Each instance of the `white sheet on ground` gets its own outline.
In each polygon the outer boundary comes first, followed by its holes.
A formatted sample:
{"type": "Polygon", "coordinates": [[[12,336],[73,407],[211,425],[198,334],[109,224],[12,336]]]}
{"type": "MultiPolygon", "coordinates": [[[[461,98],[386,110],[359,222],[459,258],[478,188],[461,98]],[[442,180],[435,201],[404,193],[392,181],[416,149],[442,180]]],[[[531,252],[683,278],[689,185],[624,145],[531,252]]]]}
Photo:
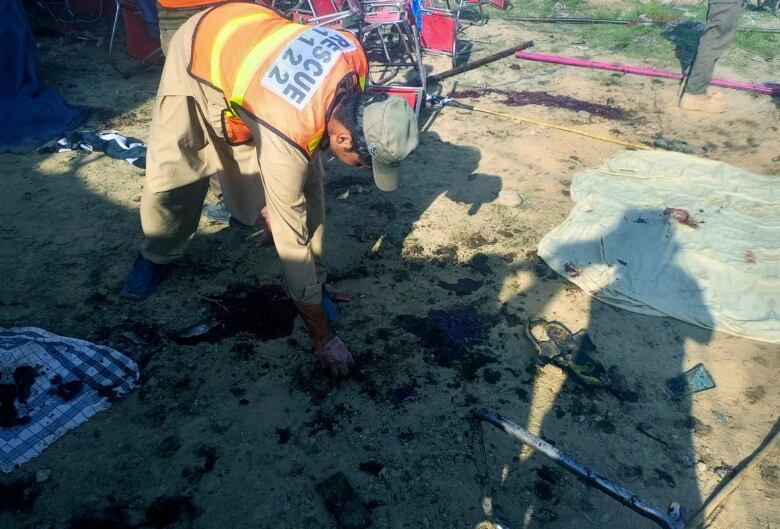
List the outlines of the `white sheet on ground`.
{"type": "Polygon", "coordinates": [[[576,204],[567,219],[543,238],[537,252],[554,270],[601,301],[642,314],[669,316],[705,327],[771,343],[780,342],[780,176],[761,176],[721,163],[681,154],[658,151],[625,151],[606,161],[603,166],[576,174],[571,186],[571,195],[576,204]],[[668,208],[684,208],[699,225],[695,228],[682,224],[663,212],[668,208]]]}

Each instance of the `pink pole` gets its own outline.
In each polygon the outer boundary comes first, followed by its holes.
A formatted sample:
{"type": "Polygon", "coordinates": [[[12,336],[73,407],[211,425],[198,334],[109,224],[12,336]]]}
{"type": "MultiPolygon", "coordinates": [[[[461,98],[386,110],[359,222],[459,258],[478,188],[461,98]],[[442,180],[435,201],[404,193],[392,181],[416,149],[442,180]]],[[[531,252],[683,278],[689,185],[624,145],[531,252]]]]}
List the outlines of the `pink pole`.
{"type": "MultiPolygon", "coordinates": [[[[624,65],[560,56],[542,54],[520,51],[514,54],[517,58],[534,61],[551,63],[621,72],[631,74],[680,80],[684,77],[681,73],[665,70],[661,70],[650,67],[624,65]]],[[[780,84],[759,84],[720,78],[714,78],[710,84],[716,86],[733,89],[750,91],[772,95],[780,95],[780,84]]]]}

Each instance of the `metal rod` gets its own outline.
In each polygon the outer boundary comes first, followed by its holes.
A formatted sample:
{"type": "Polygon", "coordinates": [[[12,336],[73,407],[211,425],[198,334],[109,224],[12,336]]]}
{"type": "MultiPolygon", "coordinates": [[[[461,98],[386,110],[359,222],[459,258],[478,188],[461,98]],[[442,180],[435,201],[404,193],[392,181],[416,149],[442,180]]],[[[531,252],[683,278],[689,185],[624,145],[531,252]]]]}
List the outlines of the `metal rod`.
{"type": "MultiPolygon", "coordinates": [[[[512,21],[534,23],[561,23],[584,24],[602,24],[625,25],[642,25],[665,26],[669,24],[680,24],[683,20],[671,20],[667,21],[638,18],[633,20],[572,17],[511,17],[503,20],[512,21]]],[[[780,28],[752,27],[741,27],[736,31],[741,32],[772,33],[780,33],[780,28]]]]}
{"type": "MultiPolygon", "coordinates": [[[[680,80],[684,77],[682,73],[640,66],[617,64],[563,56],[533,53],[522,51],[515,54],[517,58],[526,60],[572,66],[615,71],[630,74],[680,80]]],[[[720,78],[712,78],[710,85],[733,89],[743,90],[771,95],[780,95],[780,84],[776,83],[759,84],[720,78]]]]}
{"type": "Polygon", "coordinates": [[[528,41],[516,46],[501,51],[483,58],[435,75],[427,77],[427,82],[439,82],[445,79],[471,70],[496,61],[526,49],[534,45],[532,41],[528,41]]]}
{"type": "Polygon", "coordinates": [[[764,442],[729,475],[725,483],[721,483],[704,504],[688,525],[688,529],[700,529],[709,521],[715,517],[727,499],[737,488],[747,473],[759,466],[762,461],[766,459],[767,454],[775,448],[780,440],[780,418],[778,418],[764,442]]]}
{"type": "Polygon", "coordinates": [[[678,503],[672,503],[666,512],[620,485],[611,481],[574,458],[494,412],[485,412],[475,415],[479,419],[489,423],[530,447],[540,452],[564,468],[642,516],[651,520],[665,529],[685,529],[685,516],[683,508],[678,503]]]}

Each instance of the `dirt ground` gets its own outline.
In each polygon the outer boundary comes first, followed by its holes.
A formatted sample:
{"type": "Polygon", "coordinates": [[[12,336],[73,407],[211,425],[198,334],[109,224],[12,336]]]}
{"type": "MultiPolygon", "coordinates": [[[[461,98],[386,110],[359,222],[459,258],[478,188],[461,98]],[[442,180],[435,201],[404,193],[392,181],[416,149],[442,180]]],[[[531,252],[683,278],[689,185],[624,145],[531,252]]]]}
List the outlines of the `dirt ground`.
{"type": "MultiPolygon", "coordinates": [[[[121,528],[140,523],[155,498],[182,496],[171,510],[187,514],[156,521],[154,527],[322,529],[336,527],[315,489],[317,483],[341,471],[371,510],[374,528],[474,528],[485,519],[479,477],[485,475],[492,488],[495,514],[511,528],[649,528],[653,525],[497,431],[485,431],[486,465],[478,464],[476,439],[468,419],[475,409],[492,409],[538,433],[662,508],[675,500],[694,513],[732,467],[751,454],[770,430],[780,409],[778,348],[665,319],[637,315],[600,304],[553,273],[534,255],[538,240],[566,217],[572,205],[567,190],[574,173],[600,164],[621,146],[448,107],[439,112],[423,111],[420,148],[407,165],[404,187],[390,195],[371,188],[370,174],[332,162],[327,164],[327,251],[332,270],[332,290],[352,293],[354,301],[340,305],[343,319],[337,328],[357,359],[354,375],[335,383],[319,370],[299,320],[290,336],[264,341],[246,331],[209,343],[179,345],[173,339],[180,330],[207,317],[213,305],[203,300],[233,288],[246,292],[259,285],[281,284],[281,269],[273,249],[259,247],[250,233],[202,222],[188,254],[155,296],[142,303],[123,302],[117,295],[141,238],[138,211],[144,171],[103,155],[70,153],[0,157],[4,201],[2,326],[29,325],[115,347],[143,364],[143,386],[52,445],[44,454],[2,479],[7,484],[50,469],[50,479],[35,486],[38,500],[24,504],[9,496],[0,524],[4,528],[121,528]],[[534,314],[561,320],[573,329],[587,328],[605,365],[613,368],[639,396],[636,403],[585,390],[554,367],[536,368],[534,350],[523,334],[523,322],[534,314]],[[718,387],[678,402],[666,397],[662,382],[699,362],[706,364],[718,387]],[[427,325],[443,313],[469,320],[470,345],[452,360],[427,325]],[[446,288],[466,277],[482,284],[462,296],[446,288]],[[501,190],[516,190],[523,204],[509,207],[496,198],[501,190]]],[[[683,114],[675,110],[676,82],[524,62],[511,58],[443,82],[440,93],[471,88],[541,91],[625,110],[625,118],[613,119],[542,106],[507,107],[495,95],[468,102],[635,142],[650,142],[658,135],[706,148],[706,155],[761,174],[780,175],[780,99],[729,91],[732,111],[713,117],[683,114]]],[[[105,62],[105,48],[40,38],[44,78],[70,101],[96,107],[86,126],[146,139],[159,68],[125,80],[105,62]]],[[[776,453],[744,480],[712,527],[769,529],[780,526],[780,459],[776,453]]],[[[555,45],[562,55],[582,55],[563,33],[536,32],[496,20],[467,30],[466,38],[477,39],[475,57],[530,38],[540,53],[555,45]]],[[[769,80],[780,71],[780,58],[752,65],[754,80],[769,80]]],[[[447,58],[427,58],[436,72],[448,68],[447,58]]],[[[259,328],[270,313],[258,303],[259,328]]],[[[592,57],[620,62],[619,54],[592,57]]]]}

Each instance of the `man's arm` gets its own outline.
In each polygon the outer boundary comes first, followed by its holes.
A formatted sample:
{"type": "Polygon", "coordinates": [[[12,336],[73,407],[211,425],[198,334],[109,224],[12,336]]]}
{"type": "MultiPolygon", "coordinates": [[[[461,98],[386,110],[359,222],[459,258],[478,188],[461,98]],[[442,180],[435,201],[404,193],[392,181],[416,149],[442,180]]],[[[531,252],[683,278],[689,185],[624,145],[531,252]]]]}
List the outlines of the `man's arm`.
{"type": "Polygon", "coordinates": [[[342,342],[333,333],[322,305],[322,274],[317,265],[322,250],[321,245],[311,243],[315,232],[322,229],[321,221],[313,224],[307,215],[306,186],[312,176],[312,165],[302,153],[277,135],[253,121],[249,116],[241,116],[252,130],[255,139],[268,216],[276,249],[282,263],[288,291],[305,323],[320,361],[335,376],[346,375],[353,359],[342,342]]]}

